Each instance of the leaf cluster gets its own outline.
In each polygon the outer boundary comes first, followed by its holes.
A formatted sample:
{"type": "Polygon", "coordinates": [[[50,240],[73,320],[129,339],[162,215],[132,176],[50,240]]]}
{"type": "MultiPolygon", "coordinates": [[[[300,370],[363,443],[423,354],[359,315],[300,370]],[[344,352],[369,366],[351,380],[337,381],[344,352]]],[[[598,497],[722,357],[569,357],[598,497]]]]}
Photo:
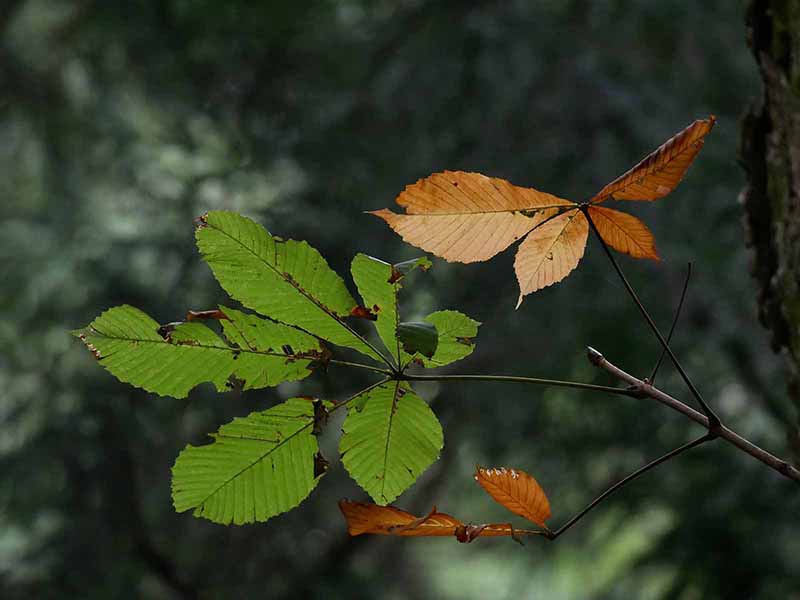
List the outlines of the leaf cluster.
{"type": "Polygon", "coordinates": [[[239,386],[246,390],[273,387],[283,382],[300,380],[332,362],[368,369],[384,377],[340,403],[301,396],[227,423],[211,434],[213,443],[197,447],[189,445],[178,456],[171,473],[174,508],[221,524],[261,522],[294,507],[310,494],[329,467],[316,442],[331,411],[347,408],[339,449],[342,462],[355,481],[379,504],[389,503],[410,486],[438,457],[443,445],[442,427],[430,407],[401,376],[409,366],[440,367],[471,354],[479,323],[454,310],[433,312],[421,322],[401,322],[397,299],[406,276],[416,269],[428,270],[430,263],[426,257],[393,265],[359,253],[352,262],[351,273],[363,301],[358,303],[318,251],[305,242],[278,239],[252,220],[231,212],[210,212],[197,219],[196,240],[202,256],[227,294],[257,314],[225,306],[208,311],[190,311],[185,321],[162,325],[140,310],[127,304],[109,309],[76,333],[106,370],[124,382],[165,397],[185,398],[196,385],[209,381],[220,392],[239,386]],[[383,347],[358,332],[355,322],[361,318],[372,322],[383,347]],[[337,361],[335,347],[345,347],[360,353],[367,363],[337,361]]]}

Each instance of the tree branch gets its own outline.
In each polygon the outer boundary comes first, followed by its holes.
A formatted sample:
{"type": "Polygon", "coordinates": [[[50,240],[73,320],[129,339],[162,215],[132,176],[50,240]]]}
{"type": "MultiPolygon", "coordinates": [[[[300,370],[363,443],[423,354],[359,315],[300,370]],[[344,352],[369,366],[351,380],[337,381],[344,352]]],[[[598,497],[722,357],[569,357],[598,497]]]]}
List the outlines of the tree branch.
{"type": "Polygon", "coordinates": [[[664,351],[666,351],[675,367],[707,417],[709,424],[707,428],[715,434],[721,427],[720,419],[704,400],[683,368],[680,363],[628,281],[610,249],[600,234],[589,212],[589,205],[586,203],[581,205],[581,210],[589,223],[592,230],[602,246],[608,258],[627,291],[652,331],[659,341],[664,351]]]}
{"type": "MultiPolygon", "coordinates": [[[[675,398],[661,391],[644,381],[633,376],[611,363],[598,351],[590,347],[588,351],[589,360],[596,366],[605,370],[619,380],[629,384],[631,390],[635,392],[641,397],[649,397],[683,414],[687,417],[705,427],[709,429],[709,422],[708,418],[675,398]]],[[[764,450],[725,426],[721,424],[716,432],[719,437],[765,464],[788,478],[800,484],[800,471],[785,461],[764,450]]]]}

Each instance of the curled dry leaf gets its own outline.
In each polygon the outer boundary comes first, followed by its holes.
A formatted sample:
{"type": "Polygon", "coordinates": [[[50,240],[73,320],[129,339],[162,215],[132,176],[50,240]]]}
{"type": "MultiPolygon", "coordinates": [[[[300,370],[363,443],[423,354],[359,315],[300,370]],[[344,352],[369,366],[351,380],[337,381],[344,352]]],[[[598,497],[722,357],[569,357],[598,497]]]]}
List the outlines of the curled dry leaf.
{"type": "Polygon", "coordinates": [[[540,531],[515,529],[511,524],[484,524],[478,525],[466,524],[448,514],[438,512],[435,506],[426,516],[419,517],[395,507],[341,500],[339,506],[347,522],[348,532],[351,536],[367,534],[389,535],[407,537],[435,537],[452,536],[462,543],[469,543],[478,537],[502,537],[506,536],[516,538],[522,535],[542,535],[540,531]]]}
{"type": "Polygon", "coordinates": [[[583,255],[589,227],[585,214],[591,218],[605,243],[617,250],[637,258],[658,259],[652,234],[642,222],[630,215],[595,205],[609,199],[626,200],[655,200],[671,192],[679,183],[703,145],[704,138],[712,129],[717,119],[712,117],[696,121],[663,144],[631,169],[607,185],[587,203],[582,205],[530,188],[519,187],[504,180],[476,173],[448,171],[434,174],[406,187],[395,201],[406,210],[404,214],[397,214],[385,208],[371,213],[381,218],[407,242],[450,261],[468,263],[488,260],[518,240],[525,238],[519,247],[515,261],[515,270],[520,289],[518,308],[525,295],[561,281],[575,268],[583,255]]]}
{"type": "Polygon", "coordinates": [[[551,515],[549,500],[535,478],[524,471],[502,467],[498,468],[483,468],[478,466],[474,478],[489,495],[497,502],[512,512],[542,527],[546,527],[545,522],[551,515]]]}
{"type": "Polygon", "coordinates": [[[199,310],[201,311],[189,310],[187,313],[186,320],[187,322],[209,320],[230,320],[221,309],[211,309],[209,310],[199,310]]]}

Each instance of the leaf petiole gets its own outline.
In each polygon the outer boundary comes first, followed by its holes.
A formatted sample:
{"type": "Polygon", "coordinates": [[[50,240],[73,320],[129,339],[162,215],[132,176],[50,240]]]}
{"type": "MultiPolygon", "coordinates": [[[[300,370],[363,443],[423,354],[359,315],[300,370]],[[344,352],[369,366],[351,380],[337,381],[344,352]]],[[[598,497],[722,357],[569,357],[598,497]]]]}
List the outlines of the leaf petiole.
{"type": "Polygon", "coordinates": [[[562,387],[614,394],[637,398],[637,392],[628,389],[570,381],[514,376],[490,375],[475,375],[471,374],[457,375],[417,375],[402,373],[395,376],[397,379],[412,381],[482,381],[529,384],[556,387],[562,387]]]}

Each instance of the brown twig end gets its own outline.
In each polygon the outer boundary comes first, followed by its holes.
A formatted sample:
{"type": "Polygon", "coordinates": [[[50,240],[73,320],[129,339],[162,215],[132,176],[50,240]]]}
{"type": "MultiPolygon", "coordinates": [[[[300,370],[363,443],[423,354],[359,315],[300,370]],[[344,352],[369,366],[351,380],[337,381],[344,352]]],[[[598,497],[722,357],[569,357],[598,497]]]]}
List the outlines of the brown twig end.
{"type": "Polygon", "coordinates": [[[590,362],[594,365],[599,367],[604,359],[603,355],[598,351],[590,346],[587,346],[587,356],[590,362]]]}

